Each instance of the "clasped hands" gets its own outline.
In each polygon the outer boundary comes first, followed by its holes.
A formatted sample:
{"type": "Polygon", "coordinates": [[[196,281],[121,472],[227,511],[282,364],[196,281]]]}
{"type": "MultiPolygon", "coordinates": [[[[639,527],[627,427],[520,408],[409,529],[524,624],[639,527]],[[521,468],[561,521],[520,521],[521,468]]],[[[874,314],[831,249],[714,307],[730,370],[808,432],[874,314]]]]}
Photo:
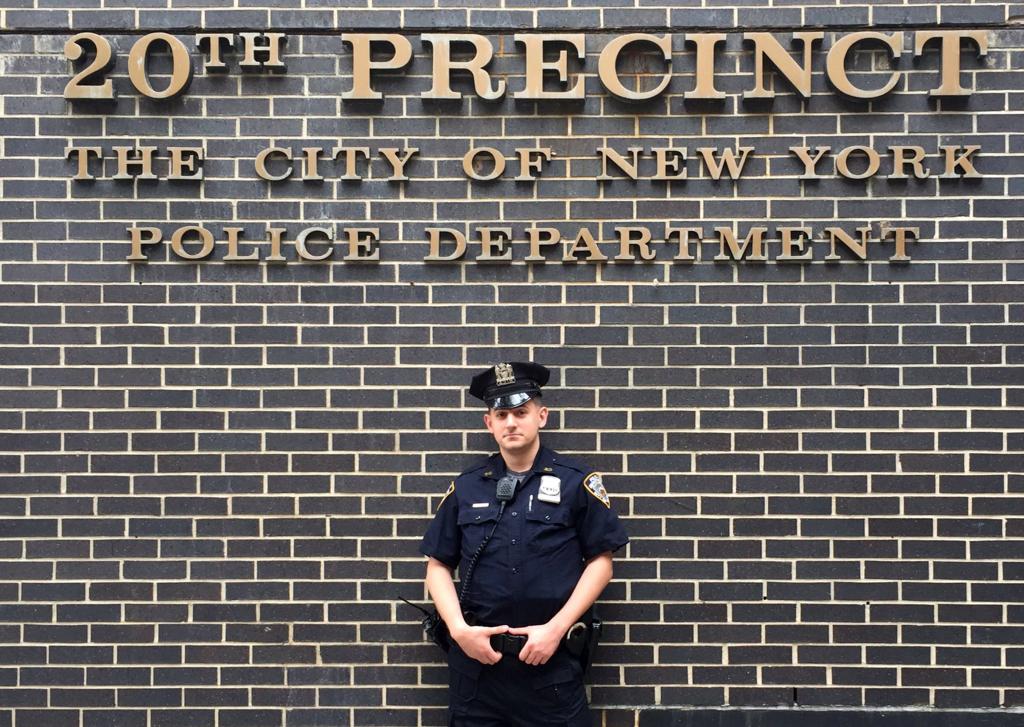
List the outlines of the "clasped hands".
{"type": "Polygon", "coordinates": [[[472,658],[485,664],[495,664],[502,658],[502,654],[494,650],[490,643],[490,636],[505,633],[527,636],[527,641],[518,655],[520,660],[531,665],[538,665],[546,663],[557,649],[565,632],[556,625],[549,622],[545,624],[512,628],[506,625],[491,627],[465,625],[458,628],[450,634],[463,651],[472,658]]]}

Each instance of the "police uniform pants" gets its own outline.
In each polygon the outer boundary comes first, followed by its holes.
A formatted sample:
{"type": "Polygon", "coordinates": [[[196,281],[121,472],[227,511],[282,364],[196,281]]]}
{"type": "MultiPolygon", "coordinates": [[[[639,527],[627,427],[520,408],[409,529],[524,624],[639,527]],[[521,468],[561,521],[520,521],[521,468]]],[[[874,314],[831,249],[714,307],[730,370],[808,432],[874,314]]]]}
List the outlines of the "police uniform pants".
{"type": "Polygon", "coordinates": [[[539,677],[537,667],[526,664],[513,655],[505,655],[497,664],[484,666],[476,677],[449,668],[450,714],[449,727],[593,727],[579,663],[569,657],[555,668],[544,670],[539,677]]]}

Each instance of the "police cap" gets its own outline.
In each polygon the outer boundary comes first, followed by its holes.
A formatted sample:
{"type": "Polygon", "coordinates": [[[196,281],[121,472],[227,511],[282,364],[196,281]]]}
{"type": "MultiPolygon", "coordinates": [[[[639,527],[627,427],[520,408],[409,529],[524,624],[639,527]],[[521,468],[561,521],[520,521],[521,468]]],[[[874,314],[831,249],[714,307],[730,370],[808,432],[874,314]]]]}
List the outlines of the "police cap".
{"type": "Polygon", "coordinates": [[[500,363],[481,372],[473,377],[469,390],[471,395],[484,401],[490,409],[518,407],[541,394],[540,389],[549,381],[550,371],[542,365],[532,362],[500,363]]]}

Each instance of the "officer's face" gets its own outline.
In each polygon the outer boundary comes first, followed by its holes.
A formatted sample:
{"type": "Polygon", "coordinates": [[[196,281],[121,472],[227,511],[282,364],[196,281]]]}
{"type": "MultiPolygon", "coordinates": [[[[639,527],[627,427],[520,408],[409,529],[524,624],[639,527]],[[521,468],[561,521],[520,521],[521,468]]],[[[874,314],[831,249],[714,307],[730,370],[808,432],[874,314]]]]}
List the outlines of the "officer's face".
{"type": "Polygon", "coordinates": [[[548,408],[531,399],[521,406],[509,409],[491,409],[484,416],[485,424],[495,439],[500,449],[506,451],[529,450],[537,439],[539,430],[545,426],[548,415],[548,408]]]}

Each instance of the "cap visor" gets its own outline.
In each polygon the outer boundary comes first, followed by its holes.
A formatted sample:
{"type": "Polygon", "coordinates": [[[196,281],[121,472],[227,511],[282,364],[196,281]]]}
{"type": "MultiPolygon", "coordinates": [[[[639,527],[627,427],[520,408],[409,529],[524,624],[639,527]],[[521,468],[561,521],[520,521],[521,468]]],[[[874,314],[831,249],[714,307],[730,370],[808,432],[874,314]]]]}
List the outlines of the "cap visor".
{"type": "Polygon", "coordinates": [[[495,397],[488,400],[487,404],[491,409],[512,408],[520,406],[533,398],[536,394],[532,392],[516,392],[495,397]]]}

